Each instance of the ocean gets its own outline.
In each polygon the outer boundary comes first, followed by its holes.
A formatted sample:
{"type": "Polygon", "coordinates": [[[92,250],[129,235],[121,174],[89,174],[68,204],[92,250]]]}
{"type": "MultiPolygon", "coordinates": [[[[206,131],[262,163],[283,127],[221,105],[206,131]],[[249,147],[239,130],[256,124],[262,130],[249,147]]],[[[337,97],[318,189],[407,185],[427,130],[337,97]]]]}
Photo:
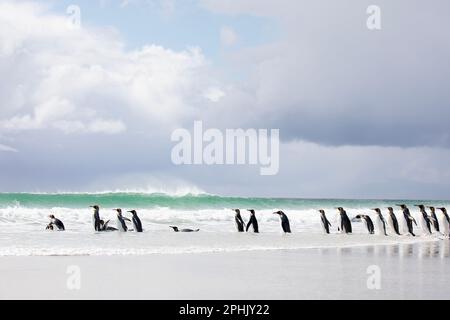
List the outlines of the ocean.
{"type": "MultiPolygon", "coordinates": [[[[410,207],[412,215],[417,217],[419,213],[413,204],[421,204],[450,207],[450,201],[396,200],[360,200],[228,197],[206,194],[194,194],[174,195],[159,193],[101,192],[97,193],[58,193],[52,194],[38,193],[0,193],[0,256],[33,255],[124,255],[211,252],[253,250],[275,250],[343,246],[355,246],[367,244],[386,244],[402,242],[437,240],[438,235],[416,237],[391,235],[387,236],[368,235],[362,223],[354,220],[354,235],[342,235],[337,232],[337,215],[335,207],[340,206],[345,208],[350,218],[362,213],[375,217],[371,208],[378,207],[387,215],[386,207],[405,202],[410,207]],[[121,208],[125,211],[135,209],[143,222],[144,233],[97,233],[93,231],[91,205],[100,205],[102,219],[111,221],[112,226],[116,225],[114,208],[121,208]],[[241,208],[244,220],[248,220],[248,209],[255,209],[259,223],[260,234],[245,233],[239,234],[235,232],[233,208],[241,208]],[[45,230],[49,214],[53,214],[65,224],[66,232],[51,232],[45,230]],[[271,213],[282,209],[290,219],[292,234],[286,235],[282,234],[278,216],[271,213]],[[332,235],[322,234],[318,209],[324,209],[332,225],[332,235]],[[184,228],[199,228],[200,232],[193,234],[173,233],[169,227],[174,225],[184,228]]],[[[402,228],[404,220],[398,207],[395,212],[402,228]]]]}

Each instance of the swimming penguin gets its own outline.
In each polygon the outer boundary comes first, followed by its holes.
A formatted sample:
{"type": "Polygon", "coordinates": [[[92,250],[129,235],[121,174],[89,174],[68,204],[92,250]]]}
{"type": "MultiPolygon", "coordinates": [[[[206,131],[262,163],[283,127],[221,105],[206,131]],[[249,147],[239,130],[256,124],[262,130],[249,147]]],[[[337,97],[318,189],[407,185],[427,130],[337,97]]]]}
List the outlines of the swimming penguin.
{"type": "Polygon", "coordinates": [[[329,228],[332,226],[330,222],[328,220],[323,209],[320,209],[319,211],[321,215],[321,222],[322,228],[324,233],[329,234],[330,232],[329,228]]]}
{"type": "Polygon", "coordinates": [[[94,205],[89,207],[94,209],[93,220],[94,230],[97,231],[102,231],[101,228],[100,223],[100,219],[101,221],[99,214],[99,207],[98,205],[94,205]]]}
{"type": "Polygon", "coordinates": [[[400,235],[398,221],[395,215],[394,211],[392,207],[388,207],[389,214],[387,218],[387,221],[390,228],[393,231],[398,235],[400,235]]]}
{"type": "Polygon", "coordinates": [[[431,213],[431,217],[430,219],[436,232],[440,232],[440,230],[439,221],[435,212],[435,207],[430,206],[427,208],[429,208],[431,213]]]}
{"type": "Polygon", "coordinates": [[[114,211],[117,211],[117,229],[122,232],[127,232],[128,230],[128,228],[126,224],[125,220],[130,221],[129,219],[122,216],[122,210],[120,209],[114,209],[114,211]]]}
{"type": "Polygon", "coordinates": [[[387,236],[386,227],[386,222],[379,208],[375,208],[371,210],[373,210],[376,212],[377,216],[375,222],[376,220],[377,228],[377,234],[379,235],[383,235],[387,236]]]}
{"type": "MultiPolygon", "coordinates": [[[[57,219],[54,215],[49,215],[50,221],[50,225],[55,226],[57,227],[58,231],[64,231],[65,229],[64,225],[61,220],[57,219]]],[[[52,228],[51,230],[53,230],[52,228]]]]}
{"type": "Polygon", "coordinates": [[[136,210],[130,210],[132,211],[127,211],[133,215],[132,220],[133,225],[136,232],[143,232],[142,224],[140,219],[137,214],[136,210]]]}
{"type": "Polygon", "coordinates": [[[198,232],[201,230],[199,229],[179,229],[178,227],[174,226],[170,226],[170,229],[171,227],[174,231],[175,232],[198,232]]]}
{"type": "Polygon", "coordinates": [[[284,233],[291,233],[290,225],[288,217],[285,215],[283,211],[278,211],[273,213],[273,214],[277,214],[280,216],[282,229],[284,233]]]}
{"type": "Polygon", "coordinates": [[[415,236],[413,228],[413,221],[416,226],[417,226],[417,222],[416,221],[411,215],[409,210],[405,204],[399,204],[396,206],[400,206],[403,212],[404,220],[405,220],[408,231],[412,236],[415,236]]]}
{"type": "Polygon", "coordinates": [[[420,223],[423,233],[423,234],[430,235],[431,233],[431,222],[429,218],[424,205],[416,205],[414,206],[418,207],[421,213],[420,219],[420,223]]]}
{"type": "Polygon", "coordinates": [[[360,214],[355,217],[356,218],[361,219],[365,221],[365,224],[367,229],[369,233],[370,234],[374,234],[374,225],[372,219],[367,215],[360,214]]]}
{"type": "Polygon", "coordinates": [[[234,209],[235,213],[235,221],[236,227],[238,232],[244,232],[244,228],[245,224],[241,216],[240,211],[239,209],[234,209]]]}
{"type": "Polygon", "coordinates": [[[340,224],[339,222],[340,227],[338,227],[338,231],[339,231],[342,233],[352,233],[352,226],[350,220],[347,215],[346,211],[341,207],[337,207],[339,208],[335,208],[338,210],[339,214],[340,224]]]}
{"type": "Polygon", "coordinates": [[[441,232],[444,236],[450,236],[450,218],[447,212],[446,208],[442,207],[437,209],[441,210],[441,216],[439,220],[441,232]]]}
{"type": "Polygon", "coordinates": [[[259,233],[258,221],[257,220],[255,214],[255,210],[251,209],[248,209],[248,210],[250,213],[250,218],[248,224],[247,222],[246,231],[247,233],[250,227],[251,225],[254,233],[259,233]]]}
{"type": "Polygon", "coordinates": [[[118,229],[110,226],[108,225],[110,221],[111,220],[109,220],[105,222],[103,221],[105,220],[100,220],[100,223],[101,231],[118,231],[118,229]]]}

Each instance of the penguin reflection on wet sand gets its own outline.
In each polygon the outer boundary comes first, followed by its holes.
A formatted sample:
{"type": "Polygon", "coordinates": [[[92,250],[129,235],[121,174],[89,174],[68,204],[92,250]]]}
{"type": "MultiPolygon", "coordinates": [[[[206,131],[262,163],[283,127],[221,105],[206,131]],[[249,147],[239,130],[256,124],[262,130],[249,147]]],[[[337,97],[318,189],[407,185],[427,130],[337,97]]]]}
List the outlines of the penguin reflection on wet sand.
{"type": "Polygon", "coordinates": [[[324,232],[324,233],[328,234],[330,233],[330,229],[328,229],[332,226],[331,224],[328,220],[323,209],[320,209],[319,211],[321,215],[321,222],[322,228],[324,232]]]}
{"type": "Polygon", "coordinates": [[[374,225],[372,219],[367,215],[360,214],[355,217],[355,218],[364,220],[365,224],[369,234],[374,234],[374,225]]]}
{"type": "Polygon", "coordinates": [[[386,222],[379,208],[375,208],[371,210],[373,210],[376,212],[377,216],[375,222],[376,220],[377,228],[377,234],[379,235],[383,235],[387,236],[386,223],[386,222]]]}
{"type": "Polygon", "coordinates": [[[54,215],[49,215],[50,221],[50,222],[47,226],[47,230],[54,230],[54,227],[56,227],[58,231],[65,231],[65,228],[63,222],[55,217],[54,215]]]}
{"type": "Polygon", "coordinates": [[[282,229],[284,233],[291,233],[290,224],[288,217],[287,217],[283,211],[278,211],[273,213],[273,214],[277,214],[280,216],[282,229]]]}
{"type": "Polygon", "coordinates": [[[259,229],[257,220],[255,214],[255,210],[252,209],[248,209],[248,210],[250,213],[250,218],[248,224],[247,222],[246,231],[247,233],[250,227],[251,225],[254,233],[259,233],[259,229]]]}
{"type": "Polygon", "coordinates": [[[417,222],[415,220],[411,215],[409,210],[405,204],[398,204],[397,206],[401,207],[408,231],[412,236],[415,236],[413,228],[413,221],[416,226],[417,226],[417,222]]]}
{"type": "Polygon", "coordinates": [[[244,228],[245,224],[241,216],[240,210],[238,209],[234,209],[235,213],[235,221],[236,227],[238,232],[244,232],[244,228]]]}
{"type": "Polygon", "coordinates": [[[339,231],[342,233],[348,233],[346,234],[352,233],[352,226],[350,220],[347,215],[346,211],[342,208],[344,207],[338,207],[335,209],[337,209],[339,213],[340,223],[339,222],[340,227],[338,227],[338,231],[339,231]]]}
{"type": "Polygon", "coordinates": [[[172,228],[174,232],[198,232],[201,230],[199,229],[179,229],[178,227],[174,226],[170,226],[170,228],[172,228]]]}
{"type": "Polygon", "coordinates": [[[134,231],[139,232],[143,232],[142,224],[140,219],[137,214],[136,210],[130,210],[132,211],[127,211],[132,214],[132,222],[134,227],[134,231]]]}
{"type": "Polygon", "coordinates": [[[436,232],[440,232],[439,220],[438,219],[435,211],[435,207],[430,206],[427,208],[429,208],[431,213],[431,217],[430,219],[434,228],[434,229],[436,232]]]}

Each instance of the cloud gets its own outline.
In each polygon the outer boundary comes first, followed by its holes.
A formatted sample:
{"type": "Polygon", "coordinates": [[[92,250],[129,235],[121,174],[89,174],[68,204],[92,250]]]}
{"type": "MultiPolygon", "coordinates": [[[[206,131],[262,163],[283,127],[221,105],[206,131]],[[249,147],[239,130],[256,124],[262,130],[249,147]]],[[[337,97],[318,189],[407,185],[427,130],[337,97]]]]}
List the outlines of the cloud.
{"type": "Polygon", "coordinates": [[[224,46],[229,47],[235,45],[238,40],[238,37],[236,33],[233,29],[233,28],[227,26],[223,26],[220,31],[220,36],[221,44],[224,46]]]}
{"type": "Polygon", "coordinates": [[[0,144],[0,152],[18,152],[18,150],[12,147],[6,145],[0,144]]]}
{"type": "Polygon", "coordinates": [[[207,62],[199,48],[191,48],[177,52],[155,45],[149,45],[130,51],[124,50],[124,44],[116,32],[109,29],[86,28],[75,30],[67,27],[67,17],[51,14],[45,7],[27,2],[0,1],[0,74],[11,76],[0,80],[0,98],[4,107],[0,110],[0,132],[12,134],[23,131],[50,130],[60,130],[67,134],[83,133],[92,134],[119,134],[124,132],[131,121],[134,126],[144,126],[146,122],[174,125],[196,112],[197,101],[201,101],[209,80],[205,71],[207,62]]]}

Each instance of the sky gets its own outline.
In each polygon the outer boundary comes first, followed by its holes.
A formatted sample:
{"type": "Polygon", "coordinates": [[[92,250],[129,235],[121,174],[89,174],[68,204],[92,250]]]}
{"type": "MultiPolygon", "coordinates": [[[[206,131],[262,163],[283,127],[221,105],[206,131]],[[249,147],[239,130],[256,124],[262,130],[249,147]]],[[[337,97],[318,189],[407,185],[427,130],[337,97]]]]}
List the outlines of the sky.
{"type": "Polygon", "coordinates": [[[450,89],[450,82],[449,1],[437,0],[432,4],[416,0],[309,0],[110,0],[58,1],[0,0],[0,192],[69,192],[121,190],[171,193],[202,192],[225,195],[275,197],[392,199],[450,199],[450,89]],[[199,119],[207,129],[280,129],[279,174],[263,177],[256,165],[175,165],[171,159],[173,131],[180,128],[191,130],[199,119]],[[380,7],[381,30],[370,30],[366,24],[370,4],[380,7]],[[73,24],[74,14],[68,8],[80,8],[80,28],[73,24]]]}

